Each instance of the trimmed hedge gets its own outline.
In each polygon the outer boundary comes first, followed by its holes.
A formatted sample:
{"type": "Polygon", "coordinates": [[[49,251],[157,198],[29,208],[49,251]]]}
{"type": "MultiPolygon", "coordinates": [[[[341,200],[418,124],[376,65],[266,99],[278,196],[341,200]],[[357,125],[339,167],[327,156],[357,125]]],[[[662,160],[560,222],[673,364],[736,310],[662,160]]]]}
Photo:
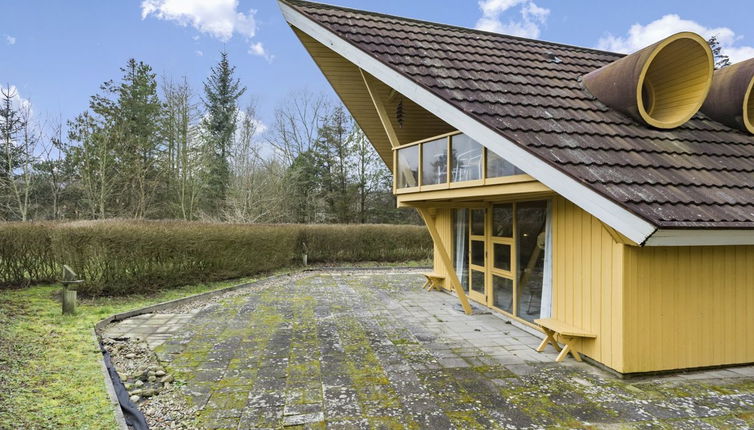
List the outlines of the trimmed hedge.
{"type": "Polygon", "coordinates": [[[163,221],[117,221],[113,220],[49,224],[31,224],[9,223],[0,225],[0,287],[17,287],[35,283],[51,282],[58,278],[62,264],[69,264],[86,282],[77,288],[80,294],[90,296],[153,292],[159,289],[194,283],[236,278],[301,264],[301,256],[305,248],[311,263],[321,262],[402,261],[429,258],[432,253],[432,242],[424,227],[413,226],[375,225],[243,225],[163,221]]]}
{"type": "Polygon", "coordinates": [[[8,223],[0,225],[0,287],[17,286],[26,286],[32,283],[38,283],[49,282],[56,278],[57,272],[51,246],[53,226],[49,224],[8,223]]]}

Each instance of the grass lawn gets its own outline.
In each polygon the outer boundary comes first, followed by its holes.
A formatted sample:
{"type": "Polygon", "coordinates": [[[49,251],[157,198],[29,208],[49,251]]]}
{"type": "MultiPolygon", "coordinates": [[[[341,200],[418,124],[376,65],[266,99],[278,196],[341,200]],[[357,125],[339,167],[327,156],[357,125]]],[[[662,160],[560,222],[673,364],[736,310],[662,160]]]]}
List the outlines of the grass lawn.
{"type": "MultiPolygon", "coordinates": [[[[168,290],[151,296],[135,295],[123,297],[80,300],[76,316],[61,316],[61,304],[54,298],[61,286],[43,285],[18,290],[0,291],[0,428],[57,429],[114,429],[116,424],[106,391],[99,361],[101,354],[92,333],[93,324],[110,315],[174,299],[243,283],[253,279],[242,279],[230,281],[195,285],[168,290]]],[[[400,264],[412,266],[429,265],[427,261],[400,264]]]]}

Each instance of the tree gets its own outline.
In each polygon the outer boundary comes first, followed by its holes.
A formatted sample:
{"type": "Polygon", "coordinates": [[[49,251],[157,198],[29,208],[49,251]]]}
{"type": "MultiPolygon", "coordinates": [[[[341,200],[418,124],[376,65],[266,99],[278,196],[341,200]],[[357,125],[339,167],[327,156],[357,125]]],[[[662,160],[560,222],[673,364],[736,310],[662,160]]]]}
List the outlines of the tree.
{"type": "Polygon", "coordinates": [[[316,143],[319,131],[325,118],[329,117],[332,110],[332,104],[323,94],[316,94],[306,91],[291,92],[275,110],[273,124],[267,141],[274,148],[284,164],[291,166],[299,155],[311,150],[316,143]]]}
{"type": "Polygon", "coordinates": [[[238,111],[237,100],[245,93],[246,88],[241,86],[240,81],[234,77],[235,67],[230,65],[227,52],[222,51],[220,60],[216,66],[211,68],[211,74],[204,83],[204,96],[203,101],[206,112],[202,125],[204,133],[204,163],[205,175],[203,187],[202,200],[205,212],[211,216],[217,216],[220,212],[227,195],[227,191],[230,181],[230,168],[228,158],[236,127],[236,120],[238,111]]]}
{"type": "Polygon", "coordinates": [[[70,164],[66,162],[64,155],[67,146],[63,139],[63,130],[62,119],[58,118],[52,120],[48,126],[47,136],[43,136],[37,152],[38,156],[34,168],[32,193],[34,197],[35,219],[63,219],[65,215],[62,207],[64,199],[68,192],[74,189],[70,182],[71,177],[70,164]]]}
{"type": "Polygon", "coordinates": [[[120,140],[114,148],[118,163],[119,183],[123,198],[122,209],[136,218],[144,218],[160,184],[159,159],[161,155],[159,128],[163,111],[163,107],[157,93],[156,76],[149,65],[129,58],[125,68],[120,69],[124,74],[122,81],[117,87],[111,87],[110,91],[116,96],[115,104],[103,102],[105,113],[113,115],[112,124],[116,132],[120,132],[120,140]]]}
{"type": "Polygon", "coordinates": [[[6,88],[0,88],[0,138],[3,152],[2,169],[0,169],[0,180],[4,190],[7,214],[16,219],[27,221],[29,213],[33,166],[35,161],[35,153],[41,137],[39,128],[32,120],[31,103],[24,101],[19,102],[16,108],[17,92],[10,85],[6,88]]]}
{"type": "Polygon", "coordinates": [[[197,107],[194,103],[191,89],[185,77],[179,84],[165,78],[163,88],[165,112],[161,130],[166,147],[165,163],[163,168],[166,172],[166,187],[170,195],[165,198],[171,201],[174,197],[177,205],[179,216],[185,220],[195,219],[195,208],[199,190],[198,173],[200,163],[201,148],[199,143],[198,128],[196,124],[198,116],[197,107]]]}
{"type": "Polygon", "coordinates": [[[729,66],[732,64],[728,56],[722,53],[722,48],[716,36],[712,36],[708,41],[713,54],[713,58],[715,69],[721,69],[729,66]]]}
{"type": "Polygon", "coordinates": [[[373,193],[379,191],[382,180],[387,170],[366,136],[360,128],[356,126],[353,131],[352,141],[354,142],[356,170],[356,182],[358,190],[358,205],[357,214],[359,223],[368,223],[368,204],[373,193]]]}
{"type": "Polygon", "coordinates": [[[73,165],[82,190],[83,198],[91,218],[105,219],[109,213],[109,205],[112,200],[116,172],[115,159],[113,148],[115,139],[114,132],[106,130],[104,118],[96,118],[89,111],[85,111],[73,120],[68,122],[69,132],[68,139],[79,144],[65,148],[66,160],[73,165]]]}
{"type": "Polygon", "coordinates": [[[354,130],[355,124],[342,106],[337,106],[324,121],[324,123],[319,130],[317,143],[314,152],[318,170],[321,196],[326,204],[327,216],[326,221],[330,222],[347,223],[352,222],[353,205],[355,194],[355,187],[352,181],[352,172],[354,165],[352,154],[354,150],[353,145],[354,130]]]}

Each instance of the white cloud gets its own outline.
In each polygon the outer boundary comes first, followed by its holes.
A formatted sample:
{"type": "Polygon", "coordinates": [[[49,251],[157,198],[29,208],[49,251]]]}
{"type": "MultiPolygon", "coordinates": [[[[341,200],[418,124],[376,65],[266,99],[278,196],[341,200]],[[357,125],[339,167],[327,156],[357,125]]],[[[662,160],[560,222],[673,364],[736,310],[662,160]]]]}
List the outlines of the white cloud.
{"type": "MultiPolygon", "coordinates": [[[[228,42],[236,33],[249,41],[255,36],[257,31],[257,24],[255,18],[256,10],[250,9],[245,13],[238,11],[239,0],[143,0],[141,4],[141,11],[142,19],[152,16],[160,20],[173,21],[183,26],[191,26],[200,32],[205,33],[224,42],[228,42]]],[[[251,44],[250,53],[263,56],[269,60],[270,56],[266,53],[262,54],[256,53],[262,44],[257,42],[251,44]]],[[[199,39],[195,35],[194,40],[199,39]]]]}
{"type": "Polygon", "coordinates": [[[6,35],[5,38],[6,43],[9,45],[14,45],[16,42],[16,38],[10,35],[6,35]]]}
{"type": "Polygon", "coordinates": [[[195,54],[198,56],[203,56],[204,54],[202,50],[195,50],[195,54]]]}
{"type": "Polygon", "coordinates": [[[257,43],[252,43],[248,51],[250,54],[264,57],[268,62],[272,62],[274,57],[268,53],[261,42],[255,42],[257,43]]]}
{"type": "Polygon", "coordinates": [[[1,87],[4,93],[8,93],[12,95],[11,100],[12,106],[16,109],[29,109],[33,115],[32,105],[30,100],[22,97],[16,86],[7,84],[0,84],[0,89],[1,87]]]}
{"type": "Polygon", "coordinates": [[[480,30],[489,31],[530,38],[538,38],[541,32],[541,27],[545,25],[547,19],[550,13],[549,9],[540,7],[532,0],[480,0],[478,4],[482,12],[482,17],[476,22],[476,28],[480,30]],[[520,19],[511,19],[504,21],[503,17],[504,13],[515,8],[519,8],[520,19]]]}
{"type": "Polygon", "coordinates": [[[722,53],[729,56],[733,63],[754,57],[754,47],[746,46],[737,46],[743,36],[738,36],[734,31],[726,27],[710,28],[691,20],[686,20],[675,14],[669,14],[646,25],[636,24],[632,25],[625,36],[616,36],[609,34],[599,40],[597,47],[603,50],[625,53],[630,53],[643,48],[673,34],[684,31],[696,32],[706,39],[716,36],[722,48],[722,53]]]}

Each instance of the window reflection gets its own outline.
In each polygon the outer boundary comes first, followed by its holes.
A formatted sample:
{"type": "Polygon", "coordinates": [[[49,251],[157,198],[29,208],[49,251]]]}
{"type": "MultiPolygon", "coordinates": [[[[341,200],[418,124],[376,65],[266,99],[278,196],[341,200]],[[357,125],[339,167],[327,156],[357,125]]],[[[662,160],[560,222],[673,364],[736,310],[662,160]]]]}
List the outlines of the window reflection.
{"type": "Polygon", "coordinates": [[[422,185],[431,185],[445,183],[447,182],[447,139],[443,138],[435,141],[427,142],[422,145],[422,185]]]}
{"type": "Polygon", "coordinates": [[[544,271],[546,236],[547,201],[535,201],[518,203],[516,208],[518,263],[518,285],[517,302],[518,316],[528,321],[532,321],[540,316],[544,271]]]}
{"type": "Polygon", "coordinates": [[[451,160],[452,182],[458,182],[476,180],[482,179],[482,160],[483,146],[474,140],[463,134],[451,136],[451,152],[452,156],[451,160]]]}
{"type": "Polygon", "coordinates": [[[471,209],[471,234],[480,236],[485,234],[485,209],[471,209]]]}
{"type": "Polygon", "coordinates": [[[507,271],[511,271],[511,246],[506,244],[499,244],[495,243],[493,246],[493,264],[496,269],[507,271]]]}
{"type": "Polygon", "coordinates": [[[502,310],[510,313],[512,312],[513,292],[513,280],[495,275],[492,275],[493,283],[492,287],[493,291],[493,305],[502,310]]]}
{"type": "Polygon", "coordinates": [[[398,150],[397,157],[397,188],[408,188],[418,186],[419,154],[419,146],[413,146],[398,150]]]}
{"type": "Polygon", "coordinates": [[[493,206],[492,213],[492,222],[493,224],[492,235],[496,237],[506,237],[513,238],[513,204],[499,204],[493,206]]]}
{"type": "Polygon", "coordinates": [[[525,173],[503,158],[496,154],[491,150],[487,150],[487,160],[486,173],[488,178],[502,177],[523,174],[525,173]]]}

